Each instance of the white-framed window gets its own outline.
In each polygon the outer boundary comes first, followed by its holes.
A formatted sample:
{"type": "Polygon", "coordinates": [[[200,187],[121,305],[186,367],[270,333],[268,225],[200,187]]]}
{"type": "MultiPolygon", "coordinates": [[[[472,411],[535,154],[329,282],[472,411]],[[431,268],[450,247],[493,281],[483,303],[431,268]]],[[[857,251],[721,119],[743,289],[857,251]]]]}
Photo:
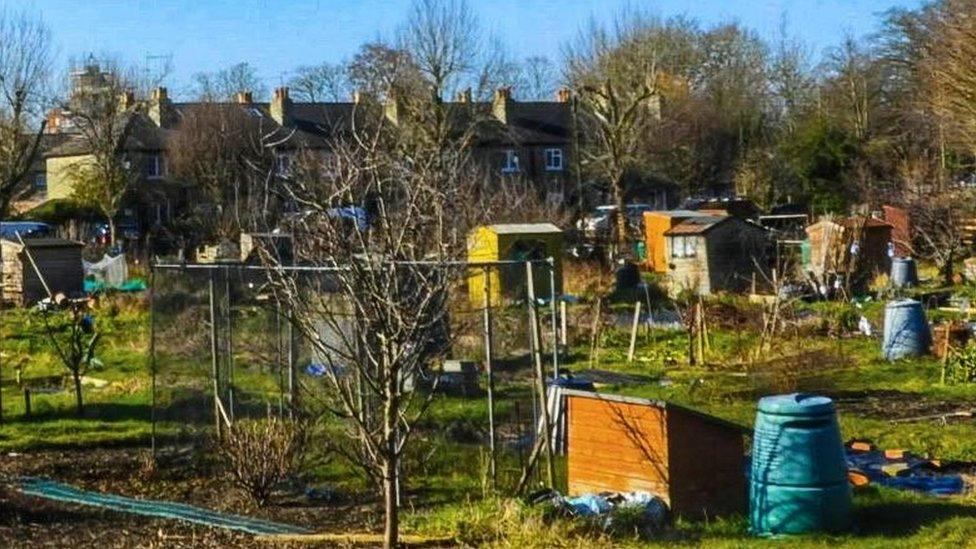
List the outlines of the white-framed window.
{"type": "Polygon", "coordinates": [[[694,258],[697,254],[697,237],[693,236],[673,236],[671,239],[671,257],[676,258],[694,258]]]}
{"type": "Polygon", "coordinates": [[[560,148],[546,148],[545,153],[546,171],[562,171],[564,168],[564,163],[563,150],[560,148]]]}
{"type": "Polygon", "coordinates": [[[515,173],[520,171],[519,158],[517,151],[513,149],[509,149],[505,151],[502,168],[502,173],[515,173]]]}
{"type": "Polygon", "coordinates": [[[147,179],[160,179],[164,176],[165,168],[164,158],[158,154],[152,154],[147,157],[145,167],[146,170],[145,174],[147,179]]]}
{"type": "Polygon", "coordinates": [[[286,153],[278,153],[276,157],[276,171],[277,175],[281,176],[285,176],[289,175],[291,168],[291,156],[286,153]]]}
{"type": "Polygon", "coordinates": [[[245,112],[253,118],[263,118],[263,113],[259,108],[255,107],[245,107],[245,112]]]}

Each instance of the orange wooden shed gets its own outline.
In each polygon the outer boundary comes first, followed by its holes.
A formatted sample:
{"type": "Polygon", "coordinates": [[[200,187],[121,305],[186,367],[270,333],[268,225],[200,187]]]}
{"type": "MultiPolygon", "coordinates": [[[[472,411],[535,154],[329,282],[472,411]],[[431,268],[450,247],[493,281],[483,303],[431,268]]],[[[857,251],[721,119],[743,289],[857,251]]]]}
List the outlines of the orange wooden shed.
{"type": "Polygon", "coordinates": [[[667,211],[652,211],[643,213],[645,245],[646,249],[646,266],[649,270],[663,274],[668,271],[668,263],[666,247],[665,233],[676,225],[689,218],[708,216],[699,211],[683,210],[669,210],[667,211]]]}
{"type": "Polygon", "coordinates": [[[562,390],[566,400],[567,426],[567,456],[568,490],[571,495],[609,491],[645,491],[665,499],[674,514],[688,518],[697,518],[744,512],[746,505],[746,481],[744,471],[744,438],[747,428],[668,402],[572,390],[562,390]]]}

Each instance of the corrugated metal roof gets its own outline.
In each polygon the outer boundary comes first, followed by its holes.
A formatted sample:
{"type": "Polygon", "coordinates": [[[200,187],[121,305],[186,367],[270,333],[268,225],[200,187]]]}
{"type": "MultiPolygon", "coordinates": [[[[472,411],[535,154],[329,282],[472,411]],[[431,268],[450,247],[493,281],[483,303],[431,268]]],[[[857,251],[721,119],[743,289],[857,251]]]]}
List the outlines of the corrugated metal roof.
{"type": "Polygon", "coordinates": [[[489,225],[488,228],[497,234],[526,234],[553,233],[563,232],[558,227],[551,223],[513,223],[511,224],[497,224],[489,225]]]}

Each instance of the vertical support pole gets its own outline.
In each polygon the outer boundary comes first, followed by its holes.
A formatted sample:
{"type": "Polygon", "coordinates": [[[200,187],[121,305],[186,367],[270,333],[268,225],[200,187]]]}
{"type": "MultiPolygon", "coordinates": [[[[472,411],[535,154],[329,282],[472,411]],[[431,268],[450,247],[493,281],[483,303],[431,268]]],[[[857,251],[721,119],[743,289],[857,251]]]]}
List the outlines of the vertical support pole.
{"type": "Polygon", "coordinates": [[[567,347],[567,339],[568,341],[567,328],[568,324],[567,319],[567,305],[565,301],[561,299],[560,304],[560,318],[561,323],[560,336],[560,344],[565,350],[567,347]]]}
{"type": "Polygon", "coordinates": [[[531,337],[533,345],[532,350],[535,362],[537,389],[539,396],[539,405],[543,421],[543,442],[547,463],[547,472],[550,489],[555,487],[555,474],[551,441],[552,429],[545,384],[545,376],[542,361],[541,338],[535,292],[532,262],[527,260],[526,265],[527,289],[527,300],[529,309],[531,337]]]}
{"type": "Polygon", "coordinates": [[[210,331],[211,345],[211,358],[213,385],[214,416],[217,438],[220,440],[222,431],[219,400],[220,398],[220,387],[217,342],[217,329],[215,285],[216,270],[210,270],[209,275],[209,309],[211,329],[210,331]]]}
{"type": "Polygon", "coordinates": [[[297,400],[296,366],[297,360],[297,344],[292,314],[289,310],[289,321],[287,324],[288,350],[287,356],[288,368],[287,382],[288,390],[289,417],[294,417],[297,400]]]}
{"type": "Polygon", "coordinates": [[[230,272],[229,267],[224,267],[226,310],[227,350],[227,365],[228,369],[227,376],[228,410],[227,410],[230,421],[233,423],[235,419],[235,401],[234,394],[235,390],[234,381],[234,357],[233,334],[233,325],[232,316],[233,312],[230,288],[230,272]]]}
{"type": "Polygon", "coordinates": [[[150,414],[151,428],[150,432],[151,456],[155,463],[156,457],[157,402],[156,363],[156,352],[155,348],[156,334],[155,289],[156,277],[154,263],[150,259],[149,284],[149,365],[151,380],[151,405],[150,414]]]}
{"type": "Polygon", "coordinates": [[[484,332],[485,360],[487,379],[487,389],[488,411],[489,434],[490,470],[492,491],[497,492],[496,453],[496,439],[494,409],[494,383],[493,364],[492,331],[491,291],[490,287],[491,273],[488,267],[484,267],[484,307],[483,311],[484,321],[484,332]]]}
{"type": "Polygon", "coordinates": [[[548,262],[550,293],[550,303],[552,342],[552,351],[553,379],[558,379],[559,373],[559,356],[558,333],[557,310],[556,300],[557,296],[556,292],[555,275],[555,261],[553,257],[549,257],[548,262]]]}
{"type": "Polygon", "coordinates": [[[31,392],[29,388],[24,388],[24,394],[25,416],[27,418],[31,418],[32,413],[31,408],[31,392]]]}
{"type": "Polygon", "coordinates": [[[632,324],[627,359],[628,363],[633,361],[635,352],[635,348],[641,308],[641,301],[635,301],[635,307],[632,324]]]}

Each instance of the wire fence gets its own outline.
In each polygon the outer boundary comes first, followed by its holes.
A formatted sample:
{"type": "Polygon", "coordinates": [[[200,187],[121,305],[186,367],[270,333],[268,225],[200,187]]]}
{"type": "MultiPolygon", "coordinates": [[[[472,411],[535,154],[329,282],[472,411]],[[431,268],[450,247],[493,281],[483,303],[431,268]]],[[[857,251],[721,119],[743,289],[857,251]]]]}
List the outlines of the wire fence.
{"type": "MultiPolygon", "coordinates": [[[[536,389],[538,371],[551,380],[561,359],[558,349],[566,339],[560,275],[554,262],[543,260],[466,264],[466,276],[449,290],[451,347],[446,360],[432,365],[413,385],[413,391],[430,391],[434,379],[438,380],[430,411],[405,457],[406,478],[417,480],[457,471],[482,484],[496,484],[502,489],[514,487],[532,452],[541,418],[540,398],[536,389]]],[[[276,300],[265,271],[256,266],[241,264],[186,265],[155,265],[151,279],[151,371],[153,375],[153,445],[184,445],[212,435],[224,424],[271,415],[307,414],[330,390],[323,374],[321,353],[294,328],[283,305],[276,300]]],[[[320,278],[329,276],[329,269],[302,268],[301,279],[311,288],[323,288],[320,278]]]]}

